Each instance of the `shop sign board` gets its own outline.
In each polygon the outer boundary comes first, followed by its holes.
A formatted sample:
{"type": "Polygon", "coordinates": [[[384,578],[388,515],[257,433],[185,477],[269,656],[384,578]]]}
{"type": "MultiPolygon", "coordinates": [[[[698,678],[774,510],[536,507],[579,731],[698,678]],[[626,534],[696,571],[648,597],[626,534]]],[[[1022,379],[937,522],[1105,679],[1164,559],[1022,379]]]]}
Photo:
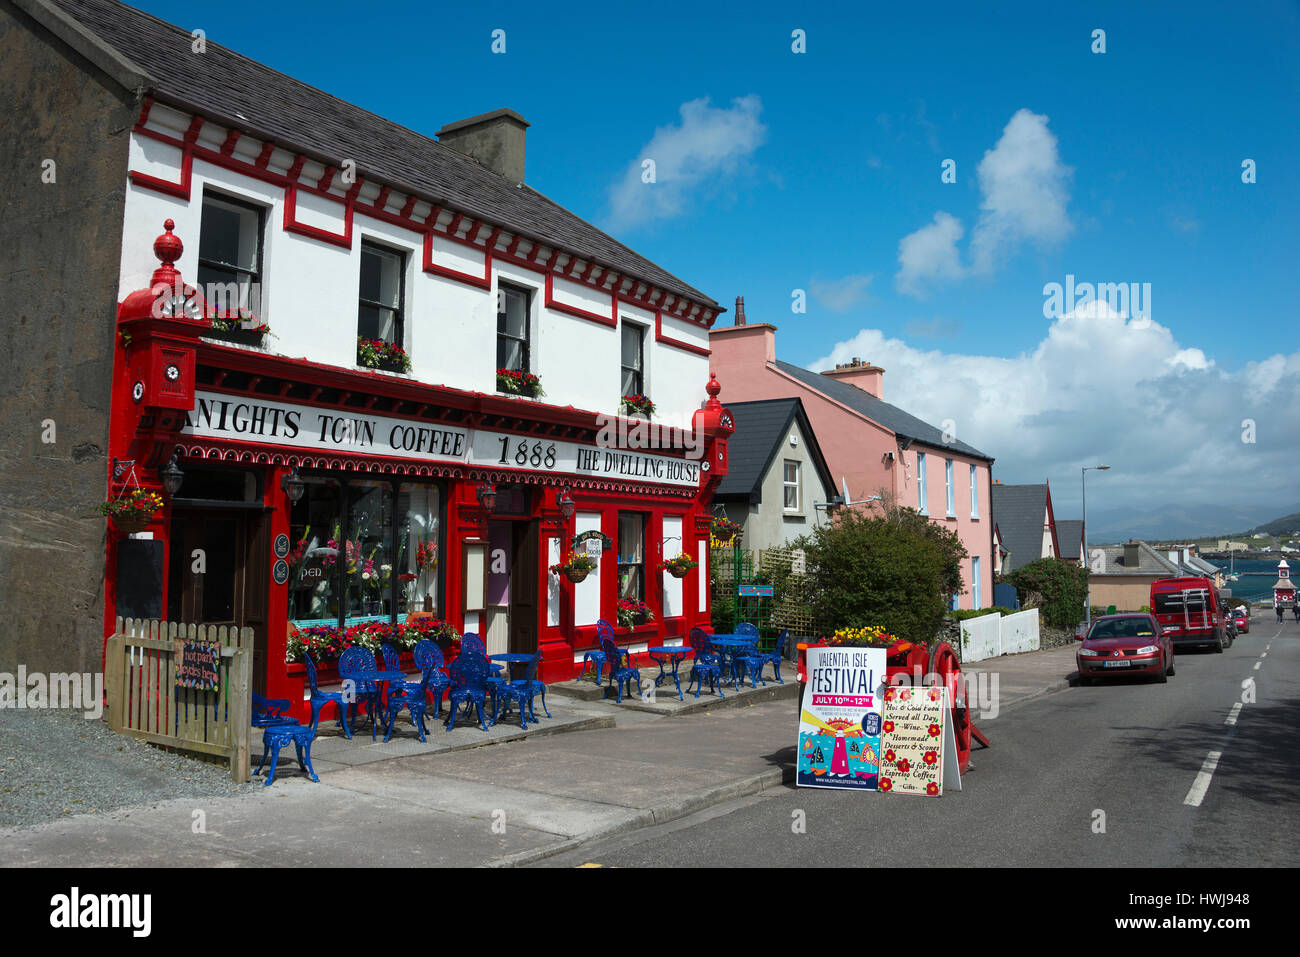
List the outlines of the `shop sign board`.
{"type": "Polygon", "coordinates": [[[879,790],[883,792],[937,797],[942,795],[945,779],[960,791],[961,778],[957,763],[954,733],[950,721],[951,714],[946,686],[938,685],[929,687],[890,686],[883,691],[883,702],[879,790]]]}
{"type": "Polygon", "coordinates": [[[700,463],[695,460],[621,449],[607,449],[574,443],[429,422],[225,394],[199,391],[181,433],[199,438],[260,443],[313,452],[365,454],[541,472],[638,481],[682,487],[697,487],[700,480],[700,463]]]}
{"type": "Polygon", "coordinates": [[[876,790],[880,766],[881,718],[881,691],[886,672],[886,651],[881,648],[842,647],[813,647],[807,649],[806,670],[808,680],[804,684],[797,749],[797,786],[862,790],[876,790]]]}

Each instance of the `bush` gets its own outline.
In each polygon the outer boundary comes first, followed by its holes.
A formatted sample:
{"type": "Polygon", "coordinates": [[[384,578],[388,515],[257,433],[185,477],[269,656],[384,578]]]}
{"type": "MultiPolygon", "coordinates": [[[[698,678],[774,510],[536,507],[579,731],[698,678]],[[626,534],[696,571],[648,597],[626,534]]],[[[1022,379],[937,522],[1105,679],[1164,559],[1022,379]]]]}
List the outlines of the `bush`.
{"type": "Polygon", "coordinates": [[[950,606],[949,596],[962,590],[961,561],[967,554],[956,534],[907,508],[889,507],[883,513],[847,512],[793,544],[804,549],[815,619],[820,627],[828,631],[870,623],[898,637],[925,645],[937,633],[950,606]]]}
{"type": "Polygon", "coordinates": [[[958,610],[949,612],[949,616],[959,621],[980,617],[995,613],[1006,616],[1018,613],[1016,611],[999,606],[991,606],[986,608],[958,610]]]}
{"type": "Polygon", "coordinates": [[[1046,623],[1057,627],[1074,628],[1085,616],[1085,606],[1088,590],[1088,569],[1079,566],[1076,562],[1054,558],[1045,558],[1031,562],[1004,576],[1004,580],[1016,588],[1023,609],[1038,606],[1046,623]]]}

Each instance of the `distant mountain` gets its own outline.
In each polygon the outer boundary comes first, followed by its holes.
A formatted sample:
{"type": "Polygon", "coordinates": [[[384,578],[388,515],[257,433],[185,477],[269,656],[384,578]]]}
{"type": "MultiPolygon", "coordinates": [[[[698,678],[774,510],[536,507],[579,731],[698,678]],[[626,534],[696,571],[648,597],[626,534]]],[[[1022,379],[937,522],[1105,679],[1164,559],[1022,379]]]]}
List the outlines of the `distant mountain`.
{"type": "Polygon", "coordinates": [[[1300,511],[1255,527],[1248,532],[1242,534],[1249,535],[1257,533],[1262,533],[1274,536],[1285,536],[1300,535],[1300,511]]]}
{"type": "Polygon", "coordinates": [[[1217,502],[1167,506],[1158,510],[1137,512],[1122,509],[1089,511],[1089,526],[1087,534],[1090,545],[1125,541],[1130,538],[1161,541],[1176,539],[1221,538],[1240,538],[1259,532],[1279,534],[1268,530],[1276,526],[1285,535],[1300,527],[1300,512],[1268,522],[1262,519],[1267,507],[1222,505],[1217,502]],[[1240,532],[1241,528],[1251,528],[1252,532],[1240,532]]]}

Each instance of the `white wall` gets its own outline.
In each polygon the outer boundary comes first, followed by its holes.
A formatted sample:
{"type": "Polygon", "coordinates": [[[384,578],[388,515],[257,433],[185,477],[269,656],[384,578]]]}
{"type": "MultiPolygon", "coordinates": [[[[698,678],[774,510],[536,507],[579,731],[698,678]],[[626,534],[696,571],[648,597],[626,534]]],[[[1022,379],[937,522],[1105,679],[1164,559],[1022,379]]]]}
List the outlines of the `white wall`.
{"type": "MultiPolygon", "coordinates": [[[[412,379],[468,390],[495,393],[496,343],[496,285],[502,280],[531,290],[532,371],[541,377],[546,403],[617,414],[621,398],[619,329],[545,307],[543,274],[494,259],[490,290],[424,271],[422,236],[355,211],[350,249],[283,229],[285,202],[284,189],[195,158],[189,201],[127,183],[119,297],[146,286],[157,263],[151,246],[169,217],[186,249],[177,264],[187,282],[196,283],[202,199],[206,187],[263,207],[262,318],[272,328],[266,351],[355,370],[361,240],[373,240],[406,253],[403,345],[412,357],[412,379]]],[[[659,408],[656,418],[674,425],[689,425],[691,414],[700,407],[709,373],[708,358],[656,342],[656,313],[620,302],[617,320],[645,326],[646,392],[659,408]]],[[[180,181],[180,150],[136,134],[131,139],[131,168],[170,182],[180,181]]],[[[345,231],[343,205],[298,190],[296,212],[297,221],[341,236],[345,231]]],[[[605,316],[614,314],[611,294],[557,277],[554,282],[555,300],[605,316]]],[[[485,252],[435,237],[433,262],[473,275],[486,275],[485,252]]],[[[706,328],[663,316],[663,335],[707,349],[706,328]]],[[[158,105],[149,121],[171,135],[183,135],[187,119],[158,105]]],[[[207,123],[199,142],[210,148],[219,147],[224,134],[207,123]]],[[[282,173],[292,158],[276,149],[269,167],[282,173]]],[[[258,148],[246,138],[239,140],[236,157],[258,148]]],[[[373,198],[379,185],[367,183],[359,198],[373,198]]],[[[416,203],[414,216],[428,212],[428,204],[416,203]]]]}

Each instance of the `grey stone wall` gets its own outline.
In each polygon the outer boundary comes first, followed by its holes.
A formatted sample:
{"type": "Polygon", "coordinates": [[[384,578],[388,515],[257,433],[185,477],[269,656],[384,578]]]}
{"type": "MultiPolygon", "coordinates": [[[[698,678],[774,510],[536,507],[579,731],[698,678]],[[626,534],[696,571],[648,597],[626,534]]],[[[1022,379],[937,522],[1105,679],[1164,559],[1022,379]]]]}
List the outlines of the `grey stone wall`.
{"type": "Polygon", "coordinates": [[[0,358],[0,671],[13,672],[22,663],[31,671],[99,671],[101,667],[105,520],[93,510],[105,495],[109,403],[129,136],[139,110],[131,96],[6,0],[0,0],[0,87],[5,101],[0,137],[0,320],[9,334],[0,358]],[[54,160],[52,183],[42,183],[44,160],[54,160]]]}

